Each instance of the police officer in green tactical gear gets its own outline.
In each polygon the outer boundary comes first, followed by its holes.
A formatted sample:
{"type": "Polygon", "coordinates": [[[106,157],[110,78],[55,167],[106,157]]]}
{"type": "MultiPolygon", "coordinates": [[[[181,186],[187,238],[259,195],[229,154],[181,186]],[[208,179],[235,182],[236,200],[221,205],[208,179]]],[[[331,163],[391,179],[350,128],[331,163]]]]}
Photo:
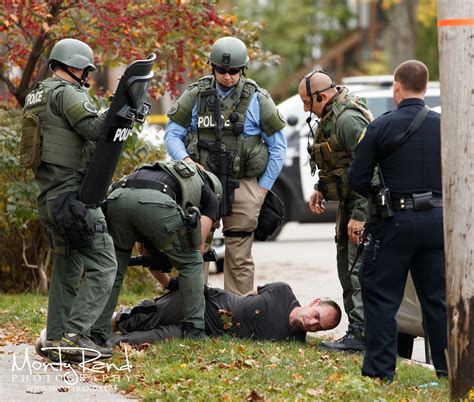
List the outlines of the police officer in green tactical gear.
{"type": "MultiPolygon", "coordinates": [[[[51,52],[48,63],[53,73],[52,77],[38,83],[26,98],[22,120],[22,137],[20,149],[20,162],[23,167],[33,169],[35,180],[40,189],[37,199],[40,219],[47,229],[54,249],[53,266],[49,294],[47,328],[42,334],[40,346],[71,348],[81,348],[82,350],[68,349],[64,351],[63,360],[86,357],[111,357],[111,347],[94,343],[90,338],[90,329],[101,313],[110,294],[117,267],[112,238],[107,232],[106,221],[101,209],[95,206],[86,206],[78,198],[78,192],[96,143],[101,136],[106,113],[99,114],[86,91],[88,74],[95,69],[92,49],[85,43],[75,39],[63,39],[56,43],[51,52]]],[[[55,361],[59,358],[57,348],[47,351],[37,348],[37,352],[55,361]]]]}
{"type": "MultiPolygon", "coordinates": [[[[203,292],[204,284],[202,270],[203,262],[202,253],[204,243],[213,225],[219,218],[219,201],[222,191],[220,182],[212,173],[203,171],[195,164],[182,161],[160,161],[152,165],[144,165],[113,185],[113,190],[107,199],[106,216],[109,229],[114,241],[118,265],[117,273],[111,295],[101,315],[91,330],[94,338],[108,339],[112,334],[111,319],[115,308],[134,244],[138,241],[151,253],[156,249],[164,253],[179,273],[178,280],[180,295],[183,301],[183,318],[180,324],[183,336],[192,339],[206,338],[204,317],[205,301],[203,292]]],[[[157,277],[162,283],[162,278],[157,277]]]]}
{"type": "Polygon", "coordinates": [[[218,175],[222,159],[216,159],[206,144],[215,143],[217,137],[216,132],[215,101],[219,102],[221,115],[223,122],[222,141],[219,145],[230,157],[229,177],[234,180],[238,180],[238,186],[233,194],[230,214],[222,217],[225,240],[224,279],[224,289],[237,294],[245,294],[254,289],[254,265],[251,254],[251,250],[260,210],[265,198],[281,171],[284,162],[286,150],[286,139],[282,131],[285,124],[267,91],[245,76],[245,72],[249,65],[248,49],[241,40],[233,37],[224,37],[217,40],[212,46],[208,61],[212,68],[212,75],[204,77],[187,88],[168,112],[169,122],[166,127],[165,142],[168,152],[173,159],[196,163],[218,175]]]}
{"type": "Polygon", "coordinates": [[[363,100],[353,97],[345,87],[338,87],[331,76],[327,72],[314,70],[305,76],[299,86],[299,94],[304,105],[304,110],[315,114],[319,119],[317,130],[313,137],[313,144],[308,148],[313,175],[318,167],[319,180],[310,199],[309,206],[313,213],[319,214],[325,211],[323,200],[339,201],[336,228],[337,259],[338,275],[343,291],[344,308],[349,319],[349,327],[345,336],[333,342],[324,341],[320,345],[329,349],[347,351],[363,351],[365,347],[363,331],[364,324],[362,298],[358,274],[360,262],[353,265],[362,236],[367,213],[367,200],[349,189],[348,185],[347,170],[353,158],[358,139],[367,125],[372,119],[372,115],[363,100]]]}

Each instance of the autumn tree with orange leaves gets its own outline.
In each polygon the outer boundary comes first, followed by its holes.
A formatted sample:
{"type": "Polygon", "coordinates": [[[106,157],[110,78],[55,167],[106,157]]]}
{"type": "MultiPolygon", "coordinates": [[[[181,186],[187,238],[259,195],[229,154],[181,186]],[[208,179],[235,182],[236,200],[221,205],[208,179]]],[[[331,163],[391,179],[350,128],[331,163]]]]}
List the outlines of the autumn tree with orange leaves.
{"type": "Polygon", "coordinates": [[[143,58],[152,52],[157,53],[156,78],[150,92],[154,97],[166,91],[176,94],[176,86],[184,81],[184,76],[187,71],[194,76],[201,75],[205,67],[207,53],[215,38],[224,35],[237,35],[249,45],[258,58],[262,53],[255,43],[258,38],[260,27],[237,21],[236,16],[220,16],[214,2],[155,1],[107,0],[70,1],[56,0],[45,1],[33,0],[4,0],[0,15],[0,81],[6,84],[8,91],[3,97],[12,101],[12,97],[21,105],[34,82],[44,79],[48,73],[47,58],[55,42],[66,37],[76,38],[89,44],[94,51],[96,64],[111,66],[128,63],[136,58],[143,58]]]}
{"type": "MultiPolygon", "coordinates": [[[[3,291],[36,289],[47,292],[47,279],[46,272],[51,260],[51,254],[44,231],[38,221],[35,198],[37,190],[32,183],[31,173],[19,168],[16,156],[19,140],[19,114],[25,98],[35,83],[46,78],[49,74],[47,60],[53,46],[58,40],[68,37],[76,38],[89,44],[94,52],[97,67],[125,65],[136,59],[146,58],[152,52],[156,53],[155,76],[149,91],[152,98],[156,98],[166,92],[177,94],[177,85],[184,82],[186,77],[195,78],[203,74],[206,69],[207,55],[214,40],[223,35],[236,35],[249,45],[251,57],[263,59],[270,57],[257,46],[261,26],[237,20],[236,16],[220,14],[215,2],[186,1],[76,0],[3,0],[0,10],[0,118],[2,122],[0,129],[0,161],[2,168],[0,175],[0,283],[3,291]]],[[[156,157],[156,151],[139,142],[136,137],[130,139],[124,154],[128,165],[136,166],[147,159],[156,157]]]]}

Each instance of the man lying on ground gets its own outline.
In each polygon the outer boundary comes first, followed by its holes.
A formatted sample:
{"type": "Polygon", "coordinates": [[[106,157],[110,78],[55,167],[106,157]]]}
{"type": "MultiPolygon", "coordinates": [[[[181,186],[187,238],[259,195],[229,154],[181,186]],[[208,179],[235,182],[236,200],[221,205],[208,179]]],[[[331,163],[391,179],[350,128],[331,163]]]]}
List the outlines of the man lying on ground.
{"type": "MultiPolygon", "coordinates": [[[[258,287],[256,294],[243,296],[234,294],[217,288],[206,287],[204,292],[206,301],[205,316],[206,332],[211,338],[227,334],[240,338],[283,341],[288,340],[306,341],[306,333],[333,329],[339,324],[341,317],[341,309],[333,300],[314,299],[308,306],[301,307],[288,283],[276,282],[258,287]]],[[[167,338],[182,338],[183,334],[179,324],[182,318],[182,300],[178,291],[172,291],[154,300],[144,300],[131,309],[123,309],[114,315],[112,324],[115,331],[119,331],[108,340],[113,345],[123,342],[133,344],[158,341],[167,338]]]]}

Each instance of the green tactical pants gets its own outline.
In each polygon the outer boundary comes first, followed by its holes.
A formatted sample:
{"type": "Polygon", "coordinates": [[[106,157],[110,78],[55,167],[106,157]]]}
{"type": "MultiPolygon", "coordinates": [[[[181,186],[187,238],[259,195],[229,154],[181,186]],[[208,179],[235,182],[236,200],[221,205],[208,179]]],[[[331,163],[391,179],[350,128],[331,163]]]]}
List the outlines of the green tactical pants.
{"type": "Polygon", "coordinates": [[[107,203],[107,220],[110,233],[113,237],[117,255],[118,267],[113,288],[106,306],[91,331],[95,335],[107,340],[112,333],[110,321],[117,303],[118,298],[133,246],[140,236],[146,237],[156,248],[165,252],[172,264],[179,272],[179,291],[183,301],[183,319],[181,324],[188,324],[200,329],[205,329],[204,317],[205,303],[203,291],[204,286],[202,269],[203,261],[198,248],[190,249],[184,246],[176,232],[185,226],[182,214],[176,202],[167,195],[155,190],[148,189],[118,188],[109,195],[107,203]]]}
{"type": "MultiPolygon", "coordinates": [[[[52,224],[51,205],[55,197],[50,197],[45,205],[39,207],[40,217],[50,233],[54,249],[53,268],[49,291],[47,322],[47,340],[60,339],[65,332],[76,333],[89,336],[90,329],[101,313],[107,301],[111,290],[117,267],[112,238],[108,233],[96,233],[91,246],[78,250],[70,250],[62,237],[56,233],[52,224]]],[[[90,209],[94,222],[105,224],[105,218],[100,208],[90,209]]]]}
{"type": "Polygon", "coordinates": [[[337,215],[336,238],[338,277],[343,290],[343,298],[344,308],[349,320],[349,325],[356,326],[363,330],[364,322],[361,288],[358,276],[362,258],[359,259],[351,271],[351,268],[355,259],[358,247],[350,241],[347,232],[347,228],[354,206],[354,200],[346,200],[339,203],[337,215]]]}

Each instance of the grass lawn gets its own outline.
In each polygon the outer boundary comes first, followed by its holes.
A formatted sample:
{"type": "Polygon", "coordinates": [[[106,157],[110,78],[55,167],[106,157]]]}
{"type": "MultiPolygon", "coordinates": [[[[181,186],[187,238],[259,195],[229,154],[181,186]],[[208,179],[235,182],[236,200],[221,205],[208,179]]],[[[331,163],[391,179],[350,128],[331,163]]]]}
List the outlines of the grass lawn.
{"type": "MultiPolygon", "coordinates": [[[[212,400],[275,399],[335,400],[359,400],[400,401],[404,400],[433,401],[449,400],[448,380],[438,380],[433,371],[405,360],[398,360],[396,379],[391,385],[360,376],[362,355],[329,353],[318,347],[318,338],[311,338],[307,344],[290,343],[259,342],[226,338],[221,338],[208,341],[171,340],[152,345],[146,344],[137,349],[126,346],[116,347],[111,362],[117,367],[111,367],[107,374],[96,374],[94,379],[116,387],[120,392],[146,400],[162,399],[166,400],[187,399],[212,400]],[[133,367],[129,371],[124,368],[127,362],[133,367]]],[[[0,323],[4,336],[3,342],[33,341],[45,323],[47,301],[46,297],[34,294],[10,295],[0,294],[0,323]]],[[[130,305],[145,297],[137,294],[126,293],[121,296],[119,304],[130,305]]]]}

